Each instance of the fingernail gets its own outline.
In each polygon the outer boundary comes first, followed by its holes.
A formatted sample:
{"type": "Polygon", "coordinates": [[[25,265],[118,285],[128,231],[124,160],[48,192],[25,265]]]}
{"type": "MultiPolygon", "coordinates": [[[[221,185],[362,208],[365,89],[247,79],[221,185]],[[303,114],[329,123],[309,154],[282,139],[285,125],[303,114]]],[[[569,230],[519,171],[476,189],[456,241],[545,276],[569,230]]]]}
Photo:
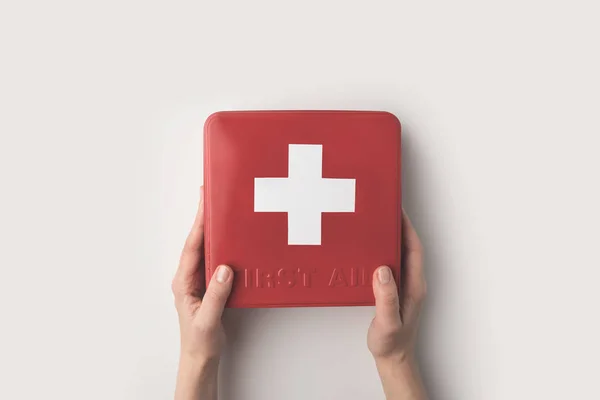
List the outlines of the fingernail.
{"type": "Polygon", "coordinates": [[[384,266],[379,268],[378,273],[378,278],[380,283],[382,284],[386,284],[390,281],[391,277],[391,271],[388,266],[384,266]]]}
{"type": "Polygon", "coordinates": [[[230,274],[230,269],[226,266],[222,265],[220,266],[219,266],[217,270],[216,277],[217,282],[221,283],[225,283],[228,279],[230,274]]]}

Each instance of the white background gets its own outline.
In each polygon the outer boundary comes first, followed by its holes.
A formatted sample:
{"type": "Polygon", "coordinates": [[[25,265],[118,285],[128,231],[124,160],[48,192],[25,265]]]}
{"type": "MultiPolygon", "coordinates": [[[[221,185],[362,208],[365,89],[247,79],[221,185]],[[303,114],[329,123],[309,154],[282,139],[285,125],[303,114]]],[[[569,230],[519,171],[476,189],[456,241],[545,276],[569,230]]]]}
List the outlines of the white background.
{"type": "MultiPolygon", "coordinates": [[[[178,326],[169,286],[181,247],[192,221],[202,178],[202,125],[209,112],[224,109],[316,108],[389,110],[403,121],[405,204],[426,246],[429,292],[420,341],[422,370],[432,399],[482,400],[533,399],[598,399],[600,272],[599,240],[600,104],[598,4],[594,0],[416,1],[115,1],[3,1],[0,8],[0,399],[171,399],[178,356],[178,326]]],[[[223,364],[223,399],[382,399],[378,378],[364,342],[372,308],[304,309],[232,312],[227,318],[232,344],[223,364]]]]}

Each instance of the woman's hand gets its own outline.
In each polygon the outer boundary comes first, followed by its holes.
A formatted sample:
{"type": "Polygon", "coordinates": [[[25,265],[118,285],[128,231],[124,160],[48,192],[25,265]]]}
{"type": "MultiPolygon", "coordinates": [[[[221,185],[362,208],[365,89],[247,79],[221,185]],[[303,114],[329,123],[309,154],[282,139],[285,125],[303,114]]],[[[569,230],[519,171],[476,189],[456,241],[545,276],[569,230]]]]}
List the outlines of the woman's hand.
{"type": "Polygon", "coordinates": [[[204,229],[203,190],[201,190],[201,199],[193,226],[185,243],[181,256],[178,270],[173,280],[172,288],[179,317],[181,341],[181,351],[175,398],[177,400],[196,400],[200,398],[210,400],[217,399],[217,379],[219,359],[224,345],[225,337],[221,321],[221,317],[232,286],[233,274],[231,268],[223,265],[218,268],[204,294],[204,258],[203,249],[204,229]]]}
{"type": "Polygon", "coordinates": [[[417,400],[426,399],[426,394],[420,379],[417,364],[414,356],[420,310],[426,293],[426,285],[423,273],[423,255],[422,246],[417,234],[407,215],[403,212],[403,272],[400,295],[390,269],[386,266],[382,266],[375,271],[373,278],[373,286],[376,303],[376,313],[368,332],[368,346],[375,360],[383,385],[388,400],[412,399],[417,400]]]}

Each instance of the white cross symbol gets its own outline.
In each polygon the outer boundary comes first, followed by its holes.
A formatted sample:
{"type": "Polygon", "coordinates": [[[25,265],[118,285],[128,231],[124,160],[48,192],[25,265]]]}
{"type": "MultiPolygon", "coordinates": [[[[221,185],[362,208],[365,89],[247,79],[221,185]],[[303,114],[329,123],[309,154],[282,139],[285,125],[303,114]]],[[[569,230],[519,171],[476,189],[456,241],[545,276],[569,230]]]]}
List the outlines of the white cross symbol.
{"type": "Polygon", "coordinates": [[[289,149],[288,178],[255,178],[254,187],[254,212],[288,212],[288,245],[321,245],[321,212],[355,212],[355,179],[335,179],[322,177],[322,145],[312,145],[290,144],[289,149]]]}

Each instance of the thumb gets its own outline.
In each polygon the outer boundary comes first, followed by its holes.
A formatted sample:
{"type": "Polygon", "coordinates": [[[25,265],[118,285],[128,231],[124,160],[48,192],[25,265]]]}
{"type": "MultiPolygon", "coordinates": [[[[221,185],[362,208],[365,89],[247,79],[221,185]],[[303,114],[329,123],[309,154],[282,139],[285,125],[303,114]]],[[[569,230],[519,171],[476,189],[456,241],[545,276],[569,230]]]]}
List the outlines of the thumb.
{"type": "Polygon", "coordinates": [[[374,272],[373,281],[373,285],[376,307],[375,319],[376,319],[378,323],[387,326],[396,326],[401,323],[398,289],[391,270],[388,266],[381,266],[374,272]]]}
{"type": "Polygon", "coordinates": [[[213,275],[202,301],[197,318],[201,319],[201,324],[206,327],[215,327],[219,325],[221,321],[221,317],[227,300],[231,291],[233,279],[233,272],[230,267],[221,264],[213,275]]]}

